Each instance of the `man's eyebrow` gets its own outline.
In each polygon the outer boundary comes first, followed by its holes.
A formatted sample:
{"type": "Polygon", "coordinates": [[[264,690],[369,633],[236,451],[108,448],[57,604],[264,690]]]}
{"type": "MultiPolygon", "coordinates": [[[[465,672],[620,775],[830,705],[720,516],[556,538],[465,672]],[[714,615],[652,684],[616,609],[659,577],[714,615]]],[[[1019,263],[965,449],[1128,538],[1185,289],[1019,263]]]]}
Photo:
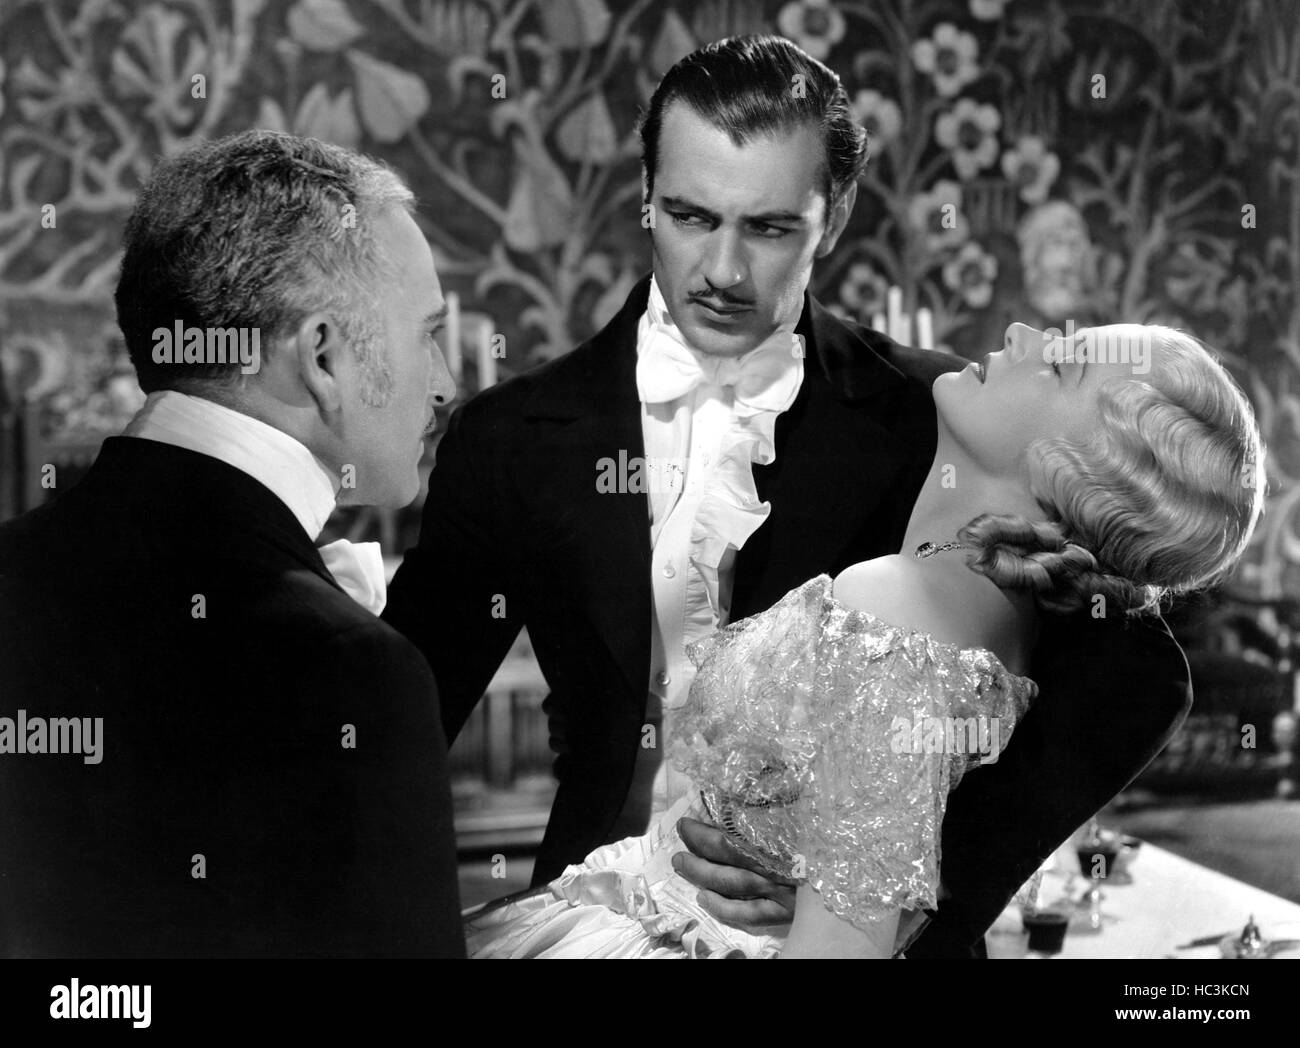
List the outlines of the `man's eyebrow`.
{"type": "MultiPolygon", "coordinates": [[[[805,220],[803,215],[792,211],[779,209],[755,215],[745,216],[745,221],[756,222],[783,222],[789,224],[802,224],[805,220]]],[[[717,213],[684,198],[671,196],[663,196],[663,202],[666,208],[692,211],[716,221],[721,217],[717,213]]]]}
{"type": "Polygon", "coordinates": [[[750,221],[797,223],[802,223],[804,220],[804,216],[798,213],[782,210],[778,210],[748,217],[750,221]]]}
{"type": "Polygon", "coordinates": [[[711,211],[704,207],[684,198],[672,196],[663,196],[663,202],[666,207],[671,208],[694,211],[715,219],[719,217],[716,213],[711,211]]]}

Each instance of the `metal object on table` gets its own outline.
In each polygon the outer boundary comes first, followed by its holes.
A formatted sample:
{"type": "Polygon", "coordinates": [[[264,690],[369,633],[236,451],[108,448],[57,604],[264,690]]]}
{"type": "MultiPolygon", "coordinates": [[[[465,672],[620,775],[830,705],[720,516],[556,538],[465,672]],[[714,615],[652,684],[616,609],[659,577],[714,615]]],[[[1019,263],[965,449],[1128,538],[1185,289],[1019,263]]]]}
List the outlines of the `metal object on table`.
{"type": "Polygon", "coordinates": [[[1229,933],[1218,940],[1221,954],[1227,959],[1268,959],[1280,952],[1300,946],[1300,940],[1266,940],[1252,916],[1239,934],[1229,933]]]}

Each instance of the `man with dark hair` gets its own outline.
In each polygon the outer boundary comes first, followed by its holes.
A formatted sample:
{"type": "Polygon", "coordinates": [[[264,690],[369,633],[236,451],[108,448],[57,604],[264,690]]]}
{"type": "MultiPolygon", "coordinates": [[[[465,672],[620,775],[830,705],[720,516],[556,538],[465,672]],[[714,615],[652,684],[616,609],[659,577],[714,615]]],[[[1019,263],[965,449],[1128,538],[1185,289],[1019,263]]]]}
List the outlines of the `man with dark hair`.
{"type": "MultiPolygon", "coordinates": [[[[684,647],[729,622],[758,613],[807,580],[898,549],[936,448],[937,431],[931,383],[966,361],[899,345],[880,333],[837,320],[806,292],[814,261],[831,253],[849,218],[867,149],[837,76],[784,39],[753,36],[715,43],[681,60],[659,84],[643,121],[644,183],[654,269],[605,329],[569,354],[483,393],[457,411],[438,450],[420,541],[396,576],[385,616],[425,651],[439,681],[448,736],[456,735],[519,631],[525,625],[551,690],[547,703],[559,788],[534,872],[534,884],[547,882],[601,844],[639,833],[687,787],[660,759],[694,672],[684,647]]],[[[1165,627],[1083,618],[1048,626],[1033,675],[1042,693],[998,763],[973,772],[951,798],[943,833],[942,902],[909,955],[971,955],[1012,893],[1073,829],[1127,783],[1168,738],[1189,703],[1185,662],[1165,627]]],[[[795,890],[761,875],[715,828],[684,820],[679,871],[703,889],[706,908],[731,924],[759,928],[789,922],[795,890]]]]}
{"type": "Polygon", "coordinates": [[[462,956],[453,828],[436,687],[422,654],[380,619],[384,570],[375,544],[314,546],[336,502],[402,506],[416,495],[423,435],[455,389],[431,334],[444,305],[430,250],[411,216],[412,194],[389,170],[348,150],[265,131],[214,141],[159,163],[129,219],[117,299],[119,322],[148,400],[122,436],[108,439],[86,479],[55,501],[0,527],[0,714],[18,720],[17,747],[0,735],[0,956],[462,956]],[[50,745],[55,724],[80,756],[50,745]]]}
{"type": "Polygon", "coordinates": [[[856,181],[866,165],[868,153],[865,131],[853,119],[847,96],[836,74],[789,42],[777,37],[747,37],[718,42],[687,55],[669,70],[656,89],[640,124],[646,197],[653,196],[664,116],[674,103],[682,103],[709,124],[727,133],[738,147],[754,137],[785,130],[808,122],[821,129],[822,140],[817,152],[824,155],[818,178],[823,196],[832,203],[856,188],[856,181]]]}

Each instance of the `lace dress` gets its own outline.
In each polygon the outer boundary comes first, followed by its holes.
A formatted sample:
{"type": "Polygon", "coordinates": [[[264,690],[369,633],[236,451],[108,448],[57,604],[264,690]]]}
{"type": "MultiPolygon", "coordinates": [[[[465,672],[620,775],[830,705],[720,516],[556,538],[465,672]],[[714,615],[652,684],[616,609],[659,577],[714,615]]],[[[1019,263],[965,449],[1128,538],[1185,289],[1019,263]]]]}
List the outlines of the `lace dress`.
{"type": "MultiPolygon", "coordinates": [[[[971,767],[995,760],[1038,690],[1031,679],[1011,674],[989,650],[942,643],[926,633],[895,626],[835,601],[830,576],[822,575],[795,589],[766,611],[723,628],[688,650],[699,671],[669,743],[668,759],[697,786],[641,835],[601,847],[548,885],[469,911],[465,927],[470,957],[773,957],[780,951],[784,934],[754,935],[718,922],[695,901],[698,889],[672,870],[671,856],[684,848],[675,829],[684,814],[714,823],[764,869],[810,884],[833,913],[861,927],[897,909],[911,915],[935,907],[939,878],[939,838],[948,793],[971,767]]],[[[900,922],[900,942],[910,922],[900,922]]]]}

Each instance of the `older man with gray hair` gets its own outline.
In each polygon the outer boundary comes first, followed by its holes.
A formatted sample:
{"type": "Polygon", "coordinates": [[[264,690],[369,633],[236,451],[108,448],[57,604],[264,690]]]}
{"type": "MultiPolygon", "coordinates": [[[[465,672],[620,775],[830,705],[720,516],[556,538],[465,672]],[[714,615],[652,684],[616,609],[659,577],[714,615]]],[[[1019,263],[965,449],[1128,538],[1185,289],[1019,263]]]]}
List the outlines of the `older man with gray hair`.
{"type": "Polygon", "coordinates": [[[421,653],[381,620],[384,573],[376,551],[314,545],[336,503],[403,506],[416,496],[423,437],[455,389],[433,336],[445,307],[430,248],[412,218],[413,195],[390,170],[344,149],[271,132],[250,132],[200,146],[159,163],[128,223],[116,309],[147,403],[120,437],[108,439],[86,479],[55,501],[0,527],[0,709],[33,722],[74,717],[102,723],[97,763],[49,750],[35,734],[0,760],[0,956],[463,956],[444,736],[433,677],[421,653]]]}

